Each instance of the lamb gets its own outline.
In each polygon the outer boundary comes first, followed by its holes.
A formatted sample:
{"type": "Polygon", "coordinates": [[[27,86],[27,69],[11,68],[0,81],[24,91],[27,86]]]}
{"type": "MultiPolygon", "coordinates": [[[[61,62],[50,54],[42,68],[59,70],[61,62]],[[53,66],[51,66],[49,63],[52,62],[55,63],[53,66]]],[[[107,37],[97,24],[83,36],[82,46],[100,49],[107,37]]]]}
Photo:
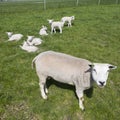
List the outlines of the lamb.
{"type": "Polygon", "coordinates": [[[42,27],[39,32],[40,35],[45,36],[49,34],[45,31],[47,31],[47,27],[46,26],[42,26],[42,27]]]}
{"type": "Polygon", "coordinates": [[[48,77],[50,77],[59,82],[66,83],[72,85],[74,85],[76,89],[76,93],[78,97],[79,101],[79,106],[83,111],[84,109],[83,101],[84,101],[83,95],[83,91],[91,87],[94,81],[96,82],[98,86],[103,87],[106,85],[107,77],[108,79],[109,70],[114,69],[117,67],[115,66],[110,64],[104,63],[93,63],[85,59],[75,57],[62,53],[51,51],[47,51],[41,53],[33,59],[32,64],[33,65],[35,64],[36,67],[36,71],[39,78],[39,84],[41,92],[41,95],[43,99],[47,99],[47,95],[48,91],[46,85],[46,80],[49,80],[48,77]]]}
{"type": "Polygon", "coordinates": [[[20,48],[28,52],[36,52],[38,49],[36,46],[30,45],[25,41],[24,42],[22,47],[20,44],[20,48]]]}
{"type": "Polygon", "coordinates": [[[13,32],[6,32],[6,34],[7,34],[9,38],[8,41],[18,41],[24,36],[21,34],[13,34],[13,32]]]}
{"type": "Polygon", "coordinates": [[[42,44],[42,39],[38,38],[34,38],[34,36],[28,36],[27,41],[28,44],[31,45],[38,45],[42,44]]]}
{"type": "Polygon", "coordinates": [[[68,27],[71,27],[72,25],[72,21],[76,18],[73,16],[69,17],[62,17],[61,21],[68,24],[68,27]]]}
{"type": "Polygon", "coordinates": [[[53,32],[56,33],[56,29],[57,27],[60,31],[60,33],[62,33],[62,29],[64,25],[64,22],[60,21],[58,21],[48,20],[48,21],[51,26],[51,35],[53,32]]]}

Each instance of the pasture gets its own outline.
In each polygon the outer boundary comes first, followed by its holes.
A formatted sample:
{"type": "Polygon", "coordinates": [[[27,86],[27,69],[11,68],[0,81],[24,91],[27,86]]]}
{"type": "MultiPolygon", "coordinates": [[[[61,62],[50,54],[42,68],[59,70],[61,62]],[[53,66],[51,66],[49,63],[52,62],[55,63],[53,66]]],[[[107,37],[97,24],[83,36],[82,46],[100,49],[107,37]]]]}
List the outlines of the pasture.
{"type": "Polygon", "coordinates": [[[48,9],[44,11],[40,8],[39,4],[18,4],[13,3],[7,4],[1,3],[0,6],[0,72],[0,119],[3,120],[119,120],[120,116],[120,66],[119,68],[120,62],[120,5],[116,5],[84,6],[54,9],[48,9]],[[79,109],[78,104],[78,100],[74,92],[74,87],[66,85],[51,81],[49,88],[48,100],[43,100],[40,95],[39,87],[38,82],[38,78],[35,71],[31,66],[32,59],[41,52],[48,50],[52,50],[72,55],[78,57],[85,58],[93,62],[110,63],[117,66],[118,68],[110,72],[106,88],[101,89],[95,83],[93,90],[91,89],[85,92],[84,96],[85,100],[84,104],[86,109],[84,112],[79,109]],[[52,18],[55,20],[60,20],[64,16],[70,16],[74,14],[76,18],[73,23],[73,26],[69,28],[67,26],[63,27],[63,33],[50,34],[50,26],[47,20],[52,18]],[[19,46],[27,39],[27,35],[33,35],[41,38],[44,42],[39,46],[39,50],[34,53],[28,53],[22,50],[19,46]],[[21,33],[25,36],[20,41],[16,42],[6,42],[8,38],[5,32],[12,31],[15,33],[21,33]],[[38,33],[42,25],[46,25],[48,27],[48,31],[49,35],[41,37],[38,33]]]}

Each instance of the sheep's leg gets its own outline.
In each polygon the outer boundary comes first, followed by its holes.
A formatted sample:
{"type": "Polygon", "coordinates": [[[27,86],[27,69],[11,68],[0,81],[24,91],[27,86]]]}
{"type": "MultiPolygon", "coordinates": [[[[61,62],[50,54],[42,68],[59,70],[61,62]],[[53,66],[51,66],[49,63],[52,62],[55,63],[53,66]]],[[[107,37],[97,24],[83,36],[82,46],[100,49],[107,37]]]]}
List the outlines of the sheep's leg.
{"type": "Polygon", "coordinates": [[[46,77],[44,76],[40,76],[40,80],[39,84],[42,98],[45,99],[47,99],[47,96],[45,92],[47,92],[45,85],[46,83],[46,77]]]}
{"type": "Polygon", "coordinates": [[[55,28],[51,27],[51,35],[53,33],[54,29],[55,28]]]}
{"type": "Polygon", "coordinates": [[[77,89],[76,88],[76,93],[78,97],[79,101],[79,106],[83,111],[84,109],[83,100],[84,102],[83,94],[83,90],[77,89]]]}
{"type": "Polygon", "coordinates": [[[62,29],[63,28],[59,27],[60,31],[60,33],[62,33],[62,29]]]}
{"type": "Polygon", "coordinates": [[[72,26],[70,21],[69,23],[68,21],[68,27],[71,27],[72,26]]]}

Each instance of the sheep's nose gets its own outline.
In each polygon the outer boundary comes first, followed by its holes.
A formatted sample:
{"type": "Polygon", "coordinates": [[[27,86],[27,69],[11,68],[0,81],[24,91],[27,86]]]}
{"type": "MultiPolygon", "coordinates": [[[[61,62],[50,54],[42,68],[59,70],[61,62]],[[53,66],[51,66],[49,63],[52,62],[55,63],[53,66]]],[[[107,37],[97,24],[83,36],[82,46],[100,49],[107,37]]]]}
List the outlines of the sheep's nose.
{"type": "Polygon", "coordinates": [[[105,82],[103,82],[99,81],[99,82],[101,85],[102,86],[103,86],[105,82]]]}

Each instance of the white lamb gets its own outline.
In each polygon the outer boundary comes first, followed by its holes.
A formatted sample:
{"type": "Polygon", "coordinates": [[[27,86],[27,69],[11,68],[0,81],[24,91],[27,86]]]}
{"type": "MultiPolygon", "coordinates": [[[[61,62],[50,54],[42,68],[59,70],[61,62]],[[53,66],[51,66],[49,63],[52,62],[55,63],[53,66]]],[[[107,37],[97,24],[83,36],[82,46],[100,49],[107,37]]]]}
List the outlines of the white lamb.
{"type": "Polygon", "coordinates": [[[34,38],[34,36],[28,36],[27,43],[30,45],[38,45],[42,44],[42,40],[39,38],[34,38]]]}
{"type": "Polygon", "coordinates": [[[84,109],[83,101],[84,101],[83,95],[83,91],[91,87],[94,81],[96,82],[99,87],[103,87],[106,85],[108,76],[110,70],[118,68],[116,66],[106,63],[93,63],[88,60],[81,58],[79,58],[62,53],[51,51],[47,51],[41,53],[33,59],[32,63],[35,63],[36,69],[37,74],[39,78],[39,84],[41,92],[41,95],[43,99],[47,99],[47,96],[48,90],[46,86],[46,80],[50,80],[46,78],[50,78],[50,77],[59,82],[65,83],[67,84],[74,85],[76,90],[76,93],[78,97],[79,101],[79,106],[83,111],[84,109]]]}
{"type": "Polygon", "coordinates": [[[46,26],[42,26],[42,27],[39,32],[40,35],[45,36],[49,34],[45,31],[47,31],[47,27],[46,26]]]}
{"type": "Polygon", "coordinates": [[[29,45],[25,40],[22,47],[20,44],[20,48],[28,52],[35,52],[39,49],[37,47],[32,45],[33,46],[29,45]]]}
{"type": "Polygon", "coordinates": [[[76,18],[73,16],[69,17],[64,17],[60,20],[63,22],[68,24],[68,27],[71,27],[72,25],[72,21],[76,18]]]}
{"type": "Polygon", "coordinates": [[[13,34],[13,32],[6,32],[8,36],[9,40],[8,38],[8,41],[18,41],[24,36],[21,34],[13,34]]]}
{"type": "Polygon", "coordinates": [[[48,21],[51,26],[51,35],[53,32],[56,33],[56,29],[57,27],[60,31],[60,33],[62,33],[62,29],[64,25],[64,22],[60,21],[58,21],[48,20],[48,21]]]}

